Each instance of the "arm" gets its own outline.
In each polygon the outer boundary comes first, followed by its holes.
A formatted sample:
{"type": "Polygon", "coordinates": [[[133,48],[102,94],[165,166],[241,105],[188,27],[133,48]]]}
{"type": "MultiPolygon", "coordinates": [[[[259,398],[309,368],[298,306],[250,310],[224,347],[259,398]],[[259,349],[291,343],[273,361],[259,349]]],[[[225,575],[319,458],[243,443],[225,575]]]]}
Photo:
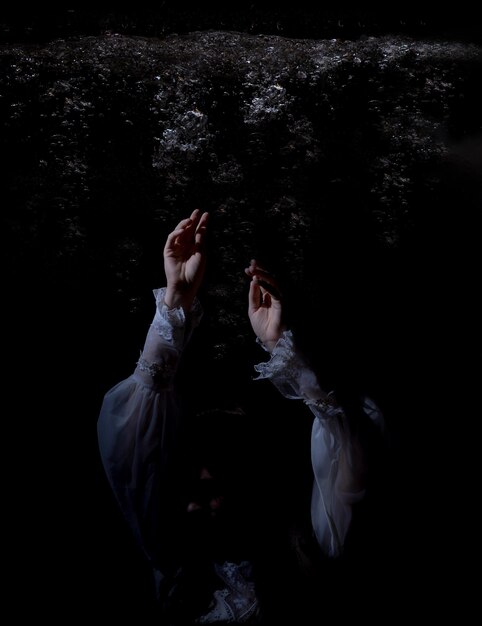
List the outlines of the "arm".
{"type": "Polygon", "coordinates": [[[351,433],[344,411],[337,403],[332,394],[328,394],[320,388],[316,376],[296,347],[292,333],[284,326],[282,305],[276,281],[254,261],[245,271],[251,278],[248,315],[257,339],[271,355],[270,361],[255,366],[259,379],[268,378],[286,398],[303,400],[315,416],[311,439],[311,451],[314,480],[311,509],[313,529],[322,550],[329,556],[340,555],[351,522],[352,504],[360,500],[364,494],[362,481],[363,471],[362,451],[351,433]]]}
{"type": "Polygon", "coordinates": [[[124,515],[134,534],[137,542],[156,566],[163,558],[158,553],[163,524],[167,524],[170,513],[169,480],[175,452],[179,414],[178,402],[172,387],[172,382],[183,350],[193,329],[200,322],[201,310],[195,297],[204,273],[205,261],[204,244],[207,216],[195,211],[189,219],[181,221],[167,239],[164,251],[164,263],[168,287],[154,292],[156,299],[156,312],[135,371],[132,376],[118,384],[105,395],[98,422],[99,449],[108,480],[124,515]]]}

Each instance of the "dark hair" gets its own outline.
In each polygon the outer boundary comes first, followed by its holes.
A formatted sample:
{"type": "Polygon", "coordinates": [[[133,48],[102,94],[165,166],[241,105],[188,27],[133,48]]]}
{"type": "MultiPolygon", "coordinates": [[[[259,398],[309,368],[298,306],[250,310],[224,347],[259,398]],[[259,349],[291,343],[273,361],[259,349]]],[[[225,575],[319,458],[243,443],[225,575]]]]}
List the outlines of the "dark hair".
{"type": "Polygon", "coordinates": [[[187,449],[194,467],[198,468],[205,467],[219,480],[233,482],[238,482],[242,476],[248,476],[252,467],[254,441],[252,424],[250,419],[240,407],[223,409],[217,408],[203,411],[196,414],[193,419],[187,433],[188,444],[187,449]]]}

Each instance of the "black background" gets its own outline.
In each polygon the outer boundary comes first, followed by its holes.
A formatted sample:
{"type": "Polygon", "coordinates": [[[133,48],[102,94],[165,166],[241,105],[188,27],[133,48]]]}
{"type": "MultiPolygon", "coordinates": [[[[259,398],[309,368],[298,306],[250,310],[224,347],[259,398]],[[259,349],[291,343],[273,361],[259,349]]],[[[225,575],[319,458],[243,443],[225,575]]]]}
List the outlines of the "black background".
{"type": "Polygon", "coordinates": [[[480,20],[473,2],[463,2],[434,5],[429,2],[312,2],[306,0],[286,6],[271,0],[231,3],[221,3],[210,0],[200,3],[191,1],[181,3],[163,0],[152,7],[114,6],[98,2],[95,7],[86,7],[84,3],[69,3],[67,7],[32,6],[27,12],[23,6],[9,6],[2,10],[1,31],[4,41],[34,41],[77,35],[98,35],[108,30],[142,36],[160,36],[175,32],[180,33],[198,30],[214,29],[297,37],[330,38],[334,37],[355,38],[364,35],[404,34],[410,36],[480,42],[480,20]]]}

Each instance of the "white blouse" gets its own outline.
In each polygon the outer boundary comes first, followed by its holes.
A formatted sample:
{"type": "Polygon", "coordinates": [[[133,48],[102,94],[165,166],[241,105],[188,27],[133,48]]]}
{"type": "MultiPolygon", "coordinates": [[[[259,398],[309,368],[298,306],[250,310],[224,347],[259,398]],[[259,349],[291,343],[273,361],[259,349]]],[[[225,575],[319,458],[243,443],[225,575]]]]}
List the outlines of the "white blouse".
{"type": "Polygon", "coordinates": [[[363,472],[362,451],[350,432],[347,419],[342,408],[337,405],[333,393],[326,393],[320,388],[316,376],[296,349],[291,331],[285,331],[273,350],[269,361],[255,366],[259,374],[258,379],[269,378],[285,398],[303,400],[315,416],[313,423],[311,437],[311,457],[314,476],[311,505],[312,526],[321,549],[328,556],[335,557],[341,553],[350,524],[352,513],[352,504],[361,500],[365,492],[361,485],[361,476],[363,472]]]}
{"type": "MultiPolygon", "coordinates": [[[[188,316],[181,308],[168,309],[164,302],[165,289],[154,291],[157,308],[136,369],[130,377],[116,385],[105,395],[98,422],[98,436],[101,457],[108,479],[125,517],[134,532],[137,541],[151,560],[162,550],[162,541],[159,535],[159,521],[168,509],[169,473],[176,447],[180,412],[172,384],[182,351],[203,313],[197,300],[188,316]],[[166,497],[166,509],[161,503],[166,497]]],[[[268,361],[255,366],[259,379],[269,379],[287,399],[302,399],[314,414],[311,441],[311,453],[314,478],[311,507],[313,529],[322,551],[329,556],[340,555],[350,525],[352,505],[363,497],[364,491],[359,482],[361,471],[361,452],[351,435],[345,414],[332,395],[324,392],[319,386],[315,375],[297,351],[290,331],[286,331],[277,343],[268,361]]],[[[367,399],[364,411],[375,421],[381,418],[377,408],[367,399]]]]}

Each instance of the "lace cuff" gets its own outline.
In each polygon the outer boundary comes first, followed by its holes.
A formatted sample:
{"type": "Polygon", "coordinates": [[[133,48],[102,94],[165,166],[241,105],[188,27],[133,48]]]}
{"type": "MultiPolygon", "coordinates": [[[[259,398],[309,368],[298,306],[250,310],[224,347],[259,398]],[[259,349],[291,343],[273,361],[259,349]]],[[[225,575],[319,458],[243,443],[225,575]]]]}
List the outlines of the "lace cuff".
{"type": "Polygon", "coordinates": [[[320,419],[330,418],[343,414],[343,410],[337,405],[333,392],[325,393],[319,386],[316,376],[295,348],[292,331],[284,331],[281,337],[272,351],[270,360],[254,366],[259,375],[255,380],[270,379],[284,397],[291,399],[302,399],[320,419]]]}
{"type": "Polygon", "coordinates": [[[200,302],[196,300],[187,316],[181,307],[170,309],[164,303],[166,288],[153,290],[157,306],[155,316],[148,333],[143,350],[137,364],[137,368],[134,377],[144,384],[154,389],[165,389],[169,388],[177,368],[181,352],[191,336],[193,330],[200,322],[202,315],[200,302]]]}
{"type": "Polygon", "coordinates": [[[182,307],[169,309],[164,302],[166,287],[162,288],[153,290],[157,308],[155,316],[152,325],[158,336],[170,344],[179,351],[186,345],[193,331],[199,324],[201,320],[203,312],[199,300],[195,299],[187,317],[182,307]]]}

